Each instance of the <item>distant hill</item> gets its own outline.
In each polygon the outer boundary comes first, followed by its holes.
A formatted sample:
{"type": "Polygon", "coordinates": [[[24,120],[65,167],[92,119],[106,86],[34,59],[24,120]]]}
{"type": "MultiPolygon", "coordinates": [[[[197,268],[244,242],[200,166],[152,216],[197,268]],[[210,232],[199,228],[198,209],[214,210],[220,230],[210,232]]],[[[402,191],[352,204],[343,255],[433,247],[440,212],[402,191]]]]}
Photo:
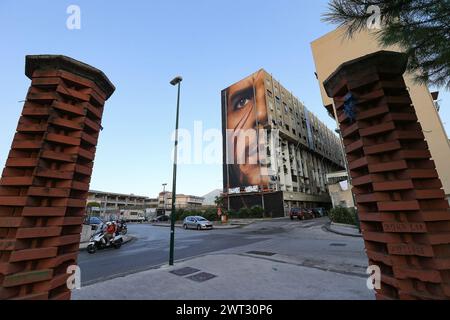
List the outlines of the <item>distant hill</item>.
{"type": "Polygon", "coordinates": [[[203,196],[201,196],[205,199],[203,203],[205,205],[215,205],[215,198],[221,194],[222,193],[222,189],[216,189],[203,196]]]}

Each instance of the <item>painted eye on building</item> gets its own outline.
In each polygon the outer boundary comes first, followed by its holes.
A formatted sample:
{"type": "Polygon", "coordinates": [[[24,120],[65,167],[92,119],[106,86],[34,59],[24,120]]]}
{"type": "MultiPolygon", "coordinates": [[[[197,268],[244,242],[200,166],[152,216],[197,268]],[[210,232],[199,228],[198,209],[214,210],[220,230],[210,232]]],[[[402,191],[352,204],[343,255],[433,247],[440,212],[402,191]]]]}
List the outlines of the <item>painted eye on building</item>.
{"type": "Polygon", "coordinates": [[[254,96],[253,91],[253,87],[250,87],[243,89],[233,94],[230,99],[231,105],[233,111],[237,111],[242,109],[246,107],[252,103],[253,101],[254,96]]]}
{"type": "Polygon", "coordinates": [[[250,104],[250,99],[246,98],[241,98],[241,99],[237,101],[234,107],[234,110],[238,110],[244,108],[249,102],[250,104]]]}

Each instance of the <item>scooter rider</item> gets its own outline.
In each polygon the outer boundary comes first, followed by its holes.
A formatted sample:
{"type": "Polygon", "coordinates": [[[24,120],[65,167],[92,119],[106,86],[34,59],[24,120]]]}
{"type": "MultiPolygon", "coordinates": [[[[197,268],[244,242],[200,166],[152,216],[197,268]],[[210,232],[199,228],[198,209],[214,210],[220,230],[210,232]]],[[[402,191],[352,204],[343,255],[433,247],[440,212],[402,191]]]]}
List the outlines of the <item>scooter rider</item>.
{"type": "Polygon", "coordinates": [[[111,239],[115,237],[116,232],[117,228],[115,222],[107,222],[106,227],[104,239],[106,240],[106,245],[108,245],[111,239]]]}

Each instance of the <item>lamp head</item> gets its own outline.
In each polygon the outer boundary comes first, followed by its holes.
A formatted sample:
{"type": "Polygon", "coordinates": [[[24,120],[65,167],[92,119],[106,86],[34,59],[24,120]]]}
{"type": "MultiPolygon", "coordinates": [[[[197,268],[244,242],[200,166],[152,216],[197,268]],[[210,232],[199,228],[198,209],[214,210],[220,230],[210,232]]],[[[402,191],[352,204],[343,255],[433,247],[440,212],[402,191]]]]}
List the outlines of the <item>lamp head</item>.
{"type": "Polygon", "coordinates": [[[178,76],[174,78],[170,83],[171,85],[175,86],[180,83],[183,79],[181,76],[178,76]]]}

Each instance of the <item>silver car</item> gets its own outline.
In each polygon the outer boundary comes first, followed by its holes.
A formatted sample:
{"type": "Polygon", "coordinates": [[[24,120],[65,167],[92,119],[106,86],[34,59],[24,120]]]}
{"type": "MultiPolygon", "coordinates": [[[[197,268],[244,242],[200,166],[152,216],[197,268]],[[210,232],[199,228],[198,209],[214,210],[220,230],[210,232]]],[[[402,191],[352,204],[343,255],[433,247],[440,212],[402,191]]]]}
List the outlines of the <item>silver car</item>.
{"type": "Polygon", "coordinates": [[[204,218],[199,216],[189,216],[184,219],[183,224],[184,229],[195,229],[199,230],[212,229],[213,227],[212,223],[204,218]]]}

